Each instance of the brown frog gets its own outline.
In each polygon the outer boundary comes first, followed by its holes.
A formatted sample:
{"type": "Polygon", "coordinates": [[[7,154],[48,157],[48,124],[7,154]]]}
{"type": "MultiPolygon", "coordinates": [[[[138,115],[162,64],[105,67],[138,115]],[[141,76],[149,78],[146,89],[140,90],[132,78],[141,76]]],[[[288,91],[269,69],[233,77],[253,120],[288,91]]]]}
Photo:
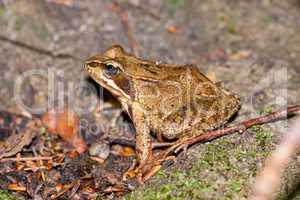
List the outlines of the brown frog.
{"type": "Polygon", "coordinates": [[[152,162],[152,152],[151,133],[156,135],[159,141],[187,138],[202,134],[207,131],[217,128],[224,124],[237,112],[240,107],[240,103],[239,98],[222,87],[214,83],[201,73],[196,66],[190,65],[179,65],[161,64],[151,61],[137,58],[125,52],[121,46],[115,45],[108,49],[102,54],[98,54],[88,59],[85,64],[85,69],[94,80],[113,94],[120,102],[124,110],[128,113],[134,124],[136,131],[136,152],[139,165],[134,172],[143,175],[143,168],[147,163],[152,162]]]}

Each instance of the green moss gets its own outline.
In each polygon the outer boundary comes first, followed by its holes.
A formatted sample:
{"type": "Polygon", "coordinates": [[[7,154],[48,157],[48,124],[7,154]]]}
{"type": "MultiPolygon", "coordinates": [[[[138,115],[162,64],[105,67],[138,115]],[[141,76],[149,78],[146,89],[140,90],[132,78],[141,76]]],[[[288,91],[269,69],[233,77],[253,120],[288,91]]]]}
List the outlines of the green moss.
{"type": "Polygon", "coordinates": [[[167,2],[166,0],[166,5],[165,5],[166,7],[172,15],[176,13],[176,11],[184,6],[185,2],[184,0],[168,0],[167,2]]]}
{"type": "Polygon", "coordinates": [[[162,178],[167,178],[167,173],[166,175],[165,171],[162,170],[160,171],[156,174],[157,177],[162,178]]]}
{"type": "Polygon", "coordinates": [[[227,31],[231,34],[237,34],[236,24],[232,21],[231,20],[227,22],[227,31]]]}
{"type": "Polygon", "coordinates": [[[268,153],[272,150],[272,134],[258,125],[251,130],[252,134],[247,136],[235,135],[228,136],[205,144],[201,144],[199,154],[199,159],[193,162],[188,170],[161,170],[154,179],[155,184],[151,184],[145,189],[140,188],[135,191],[124,198],[128,200],[131,199],[149,200],[154,199],[246,199],[251,187],[249,180],[253,180],[258,171],[257,162],[263,162],[268,153]],[[247,137],[246,141],[243,141],[243,137],[247,137]]]}
{"type": "Polygon", "coordinates": [[[265,107],[259,111],[259,114],[262,115],[269,114],[273,112],[273,110],[271,106],[267,106],[265,107]]]}
{"type": "Polygon", "coordinates": [[[16,32],[20,32],[22,28],[23,22],[21,18],[20,17],[16,17],[14,29],[16,32]]]}
{"type": "Polygon", "coordinates": [[[46,128],[45,127],[41,127],[40,129],[40,133],[41,135],[45,135],[46,133],[46,128]]]}
{"type": "Polygon", "coordinates": [[[127,199],[138,199],[136,198],[147,200],[152,200],[160,199],[164,200],[173,199],[178,199],[178,200],[187,198],[190,199],[204,199],[204,194],[209,191],[210,191],[210,188],[208,188],[200,182],[194,178],[193,177],[189,178],[188,174],[184,172],[177,172],[175,176],[171,175],[170,179],[177,180],[172,183],[163,184],[158,187],[150,187],[141,191],[141,190],[135,192],[124,198],[127,199]],[[178,176],[179,174],[180,178],[178,176]]]}
{"type": "Polygon", "coordinates": [[[267,152],[265,151],[268,147],[268,144],[270,144],[272,139],[272,135],[271,132],[268,131],[264,129],[260,126],[253,126],[251,129],[251,131],[255,133],[254,135],[259,147],[262,152],[267,152]]]}
{"type": "Polygon", "coordinates": [[[17,198],[13,195],[7,191],[3,190],[0,190],[0,199],[3,200],[19,200],[21,199],[17,198]]]}
{"type": "Polygon", "coordinates": [[[234,192],[238,192],[237,193],[241,191],[242,187],[241,183],[239,181],[235,180],[231,180],[230,182],[229,180],[228,186],[229,184],[229,188],[234,192]]]}
{"type": "Polygon", "coordinates": [[[4,16],[6,11],[4,7],[2,6],[0,6],[0,17],[4,16]]]}

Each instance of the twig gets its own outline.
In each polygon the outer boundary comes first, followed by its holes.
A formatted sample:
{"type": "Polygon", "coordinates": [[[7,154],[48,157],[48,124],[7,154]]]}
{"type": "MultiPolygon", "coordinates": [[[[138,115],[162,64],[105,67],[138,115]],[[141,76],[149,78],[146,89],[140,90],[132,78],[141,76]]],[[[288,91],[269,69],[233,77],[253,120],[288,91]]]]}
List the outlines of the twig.
{"type": "Polygon", "coordinates": [[[51,160],[54,158],[52,157],[24,157],[22,158],[4,158],[0,160],[0,164],[1,163],[9,161],[19,162],[20,161],[30,161],[45,160],[51,160]]]}
{"type": "Polygon", "coordinates": [[[71,199],[73,199],[74,195],[75,195],[79,188],[81,183],[80,184],[80,180],[76,180],[73,186],[71,192],[70,190],[70,194],[68,198],[71,199]]]}
{"type": "MultiPolygon", "coordinates": [[[[34,157],[38,157],[38,155],[35,148],[33,146],[32,148],[32,152],[33,150],[34,157]]],[[[47,181],[46,180],[45,176],[44,171],[41,171],[41,174],[43,182],[47,181]]],[[[39,159],[40,160],[37,160],[38,167],[44,166],[43,165],[43,161],[39,159]]]]}
{"type": "Polygon", "coordinates": [[[71,5],[72,7],[74,3],[73,0],[47,0],[48,2],[62,5],[71,7],[71,5]]]}
{"type": "Polygon", "coordinates": [[[75,186],[77,182],[81,180],[74,180],[73,182],[68,185],[67,185],[56,194],[54,194],[49,198],[53,199],[56,199],[62,195],[67,192],[75,186]]]}
{"type": "MultiPolygon", "coordinates": [[[[50,169],[46,166],[38,166],[40,167],[30,168],[32,167],[24,168],[23,171],[35,171],[45,169],[46,170],[50,169]]],[[[52,163],[51,169],[52,168],[63,165],[65,163],[52,163]]]]}
{"type": "Polygon", "coordinates": [[[300,113],[300,105],[294,105],[296,106],[291,106],[286,109],[280,111],[276,111],[270,114],[269,114],[248,120],[245,121],[231,127],[229,127],[222,129],[211,131],[205,134],[186,139],[177,141],[173,143],[167,143],[163,146],[173,145],[167,150],[166,155],[174,151],[176,153],[185,148],[189,146],[198,142],[203,142],[212,140],[220,137],[238,132],[238,133],[242,133],[247,129],[255,125],[258,125],[271,122],[277,120],[284,119],[287,117],[294,115],[299,115],[300,113]]]}
{"type": "Polygon", "coordinates": [[[75,56],[65,53],[53,53],[52,51],[48,50],[38,47],[33,46],[22,42],[20,41],[14,40],[2,35],[0,35],[0,41],[7,42],[11,44],[19,47],[24,48],[28,50],[36,52],[43,55],[55,58],[63,59],[67,59],[80,60],[80,59],[75,57],[75,56]]]}
{"type": "Polygon", "coordinates": [[[127,139],[119,138],[108,137],[109,143],[112,144],[117,144],[125,146],[133,147],[134,149],[135,145],[135,140],[131,140],[127,139]]]}
{"type": "MultiPolygon", "coordinates": [[[[247,129],[255,125],[258,125],[278,120],[283,119],[292,115],[296,115],[300,114],[300,105],[294,105],[296,106],[291,106],[286,109],[280,111],[276,111],[272,113],[245,121],[231,127],[229,127],[222,129],[211,131],[205,134],[197,136],[184,140],[185,144],[190,145],[198,142],[202,142],[212,140],[217,138],[223,136],[235,133],[237,132],[242,133],[247,129]]],[[[118,138],[108,137],[110,144],[118,144],[126,146],[135,147],[135,141],[133,140],[118,138]]],[[[182,144],[183,140],[179,141],[173,142],[164,142],[162,143],[156,142],[152,144],[152,148],[171,147],[169,146],[175,145],[182,144]]],[[[177,149],[175,148],[173,147],[173,150],[177,149]]],[[[181,149],[179,149],[175,152],[177,152],[181,149]]]]}
{"type": "Polygon", "coordinates": [[[120,4],[115,1],[114,1],[110,7],[108,8],[117,14],[120,18],[127,36],[131,50],[135,56],[139,56],[138,44],[137,43],[134,39],[132,32],[132,30],[129,24],[129,20],[128,13],[123,10],[120,5],[120,4]]]}

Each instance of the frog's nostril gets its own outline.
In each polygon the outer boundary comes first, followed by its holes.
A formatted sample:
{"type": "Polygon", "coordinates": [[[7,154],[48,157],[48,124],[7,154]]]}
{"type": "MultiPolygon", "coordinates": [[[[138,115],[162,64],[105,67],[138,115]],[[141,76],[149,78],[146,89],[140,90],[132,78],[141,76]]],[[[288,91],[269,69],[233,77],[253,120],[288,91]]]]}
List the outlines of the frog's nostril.
{"type": "Polygon", "coordinates": [[[90,70],[90,68],[88,64],[85,64],[84,67],[85,70],[89,72],[90,70]]]}

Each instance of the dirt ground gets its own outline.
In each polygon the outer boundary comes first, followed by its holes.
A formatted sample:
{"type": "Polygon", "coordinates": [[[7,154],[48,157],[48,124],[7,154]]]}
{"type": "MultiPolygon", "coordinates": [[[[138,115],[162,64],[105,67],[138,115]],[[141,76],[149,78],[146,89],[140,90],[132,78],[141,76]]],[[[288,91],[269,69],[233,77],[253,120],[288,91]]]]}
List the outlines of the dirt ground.
{"type": "MultiPolygon", "coordinates": [[[[195,0],[142,0],[118,1],[94,0],[90,1],[68,0],[42,0],[38,1],[0,0],[0,110],[23,114],[29,113],[26,107],[38,109],[47,102],[53,105],[63,98],[72,105],[72,109],[81,108],[80,117],[91,123],[109,122],[112,117],[110,112],[103,118],[95,117],[96,105],[89,103],[98,100],[99,89],[83,70],[84,60],[95,53],[103,51],[114,44],[119,44],[129,51],[136,51],[140,57],[172,64],[195,64],[204,73],[223,83],[226,87],[240,96],[242,101],[242,108],[234,122],[238,122],[265,113],[299,103],[300,97],[300,0],[226,0],[222,1],[212,0],[199,1],[195,0]],[[52,85],[48,85],[52,74],[56,78],[52,85]],[[47,76],[30,76],[40,72],[47,76]]],[[[137,187],[136,182],[128,183],[131,192],[111,193],[106,191],[131,164],[133,156],[124,157],[111,153],[104,163],[90,162],[87,153],[74,159],[68,159],[63,169],[64,175],[59,179],[63,185],[88,175],[93,177],[89,184],[96,186],[95,192],[102,198],[149,199],[246,199],[251,191],[255,176],[265,159],[286,132],[292,119],[252,128],[243,135],[233,135],[202,144],[197,144],[189,148],[186,159],[180,153],[176,163],[167,163],[160,172],[143,187],[137,187]],[[113,173],[115,178],[106,178],[113,173]]],[[[299,199],[300,161],[299,153],[291,162],[278,192],[278,199],[299,199]]],[[[125,137],[131,140],[135,137],[131,128],[126,131],[110,131],[113,137],[125,137]]],[[[7,172],[1,171],[0,182],[0,189],[6,189],[9,182],[7,172]]],[[[111,106],[118,114],[119,106],[104,92],[106,105],[111,106]]],[[[119,127],[118,122],[130,126],[130,121],[123,113],[114,128],[119,127]]],[[[86,136],[88,146],[97,140],[97,136],[86,136]]],[[[32,198],[31,194],[23,192],[13,192],[21,197],[32,198]]],[[[27,171],[21,179],[29,187],[25,179],[35,175],[27,171]]],[[[55,180],[47,181],[47,188],[54,187],[55,180]]],[[[40,194],[43,198],[47,193],[42,189],[40,194]]],[[[51,177],[53,172],[45,172],[47,177],[51,177]]],[[[59,198],[67,199],[69,192],[59,198]]],[[[32,184],[31,188],[37,187],[38,183],[32,184]]],[[[55,137],[55,141],[63,142],[55,137]]]]}

